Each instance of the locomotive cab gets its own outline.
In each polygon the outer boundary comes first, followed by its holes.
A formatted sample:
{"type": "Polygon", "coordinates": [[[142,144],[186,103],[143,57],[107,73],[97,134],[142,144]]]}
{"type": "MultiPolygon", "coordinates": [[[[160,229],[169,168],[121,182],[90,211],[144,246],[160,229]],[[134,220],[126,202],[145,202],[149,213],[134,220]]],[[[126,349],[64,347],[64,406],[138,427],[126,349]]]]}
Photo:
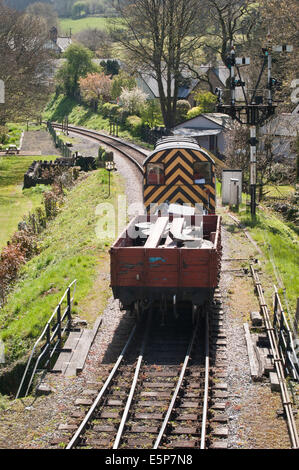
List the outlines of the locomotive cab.
{"type": "Polygon", "coordinates": [[[211,214],[215,213],[215,196],[216,192],[215,183],[215,164],[211,154],[206,150],[200,147],[195,139],[179,137],[167,137],[158,141],[155,149],[147,158],[144,163],[144,202],[147,212],[154,213],[157,207],[163,203],[187,204],[194,207],[197,204],[202,204],[205,212],[211,214]]]}

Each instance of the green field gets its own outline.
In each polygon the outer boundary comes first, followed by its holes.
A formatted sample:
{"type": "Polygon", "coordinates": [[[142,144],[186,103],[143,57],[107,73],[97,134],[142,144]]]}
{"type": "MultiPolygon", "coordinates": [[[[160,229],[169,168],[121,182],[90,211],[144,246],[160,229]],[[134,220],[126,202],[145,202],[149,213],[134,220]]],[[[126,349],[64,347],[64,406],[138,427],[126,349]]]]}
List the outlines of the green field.
{"type": "Polygon", "coordinates": [[[86,29],[93,29],[95,28],[103,30],[107,30],[107,24],[108,18],[100,17],[94,17],[90,16],[92,17],[88,17],[75,20],[68,18],[60,19],[60,30],[62,34],[69,34],[71,28],[72,34],[80,33],[79,32],[86,29]]]}
{"type": "Polygon", "coordinates": [[[250,214],[245,214],[241,216],[241,220],[247,227],[253,238],[257,242],[264,254],[266,259],[266,271],[272,278],[278,289],[282,292],[283,287],[286,289],[286,295],[291,312],[295,314],[297,299],[299,296],[298,271],[299,257],[299,239],[297,233],[270,210],[265,209],[263,210],[258,210],[256,221],[252,222],[250,214]]]}
{"type": "MultiPolygon", "coordinates": [[[[22,191],[24,173],[26,172],[31,163],[35,160],[40,159],[40,157],[28,156],[10,156],[8,157],[0,156],[0,251],[16,230],[19,222],[22,221],[23,216],[26,215],[41,203],[43,187],[29,189],[22,191]]],[[[43,160],[52,160],[56,158],[52,156],[43,156],[43,160]]]]}

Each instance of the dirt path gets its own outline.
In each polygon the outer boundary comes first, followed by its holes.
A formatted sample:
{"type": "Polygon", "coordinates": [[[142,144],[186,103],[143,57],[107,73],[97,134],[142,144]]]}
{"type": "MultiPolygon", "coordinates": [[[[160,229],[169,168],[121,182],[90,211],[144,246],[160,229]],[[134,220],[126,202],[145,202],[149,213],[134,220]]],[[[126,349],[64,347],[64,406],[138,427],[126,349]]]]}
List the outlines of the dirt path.
{"type": "Polygon", "coordinates": [[[40,152],[41,155],[61,155],[60,150],[56,148],[52,138],[49,133],[45,130],[36,130],[34,131],[25,131],[23,140],[22,149],[23,152],[36,152],[38,156],[40,152]]]}

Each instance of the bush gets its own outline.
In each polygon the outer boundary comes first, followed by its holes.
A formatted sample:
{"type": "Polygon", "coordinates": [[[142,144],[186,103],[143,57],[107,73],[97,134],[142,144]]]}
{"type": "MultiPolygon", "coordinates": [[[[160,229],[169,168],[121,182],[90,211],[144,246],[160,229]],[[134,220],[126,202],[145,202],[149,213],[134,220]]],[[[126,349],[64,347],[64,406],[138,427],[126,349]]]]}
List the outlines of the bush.
{"type": "Polygon", "coordinates": [[[9,243],[7,247],[2,250],[0,260],[0,297],[3,301],[8,288],[11,283],[16,279],[20,266],[25,263],[25,257],[20,246],[18,245],[14,245],[9,243]]]}
{"type": "Polygon", "coordinates": [[[98,152],[97,167],[100,168],[105,168],[105,163],[108,161],[113,161],[114,159],[113,152],[107,152],[103,147],[99,147],[98,152]]]}
{"type": "Polygon", "coordinates": [[[208,91],[198,91],[193,93],[194,99],[196,101],[197,105],[201,107],[202,109],[201,113],[207,113],[214,112],[217,99],[215,95],[208,91]]]}
{"type": "Polygon", "coordinates": [[[187,112],[187,119],[191,119],[202,114],[202,107],[200,106],[196,106],[198,107],[194,107],[187,112]]]}
{"type": "Polygon", "coordinates": [[[117,104],[109,103],[110,102],[103,104],[102,109],[102,114],[104,118],[107,118],[111,116],[116,116],[119,107],[117,104]]]}
{"type": "Polygon", "coordinates": [[[141,136],[142,120],[139,116],[134,115],[132,116],[127,117],[126,122],[126,124],[128,128],[132,133],[135,136],[141,136]]]}
{"type": "Polygon", "coordinates": [[[176,119],[179,123],[180,122],[186,119],[188,111],[192,108],[191,107],[190,103],[186,100],[178,100],[177,103],[176,119]]]}

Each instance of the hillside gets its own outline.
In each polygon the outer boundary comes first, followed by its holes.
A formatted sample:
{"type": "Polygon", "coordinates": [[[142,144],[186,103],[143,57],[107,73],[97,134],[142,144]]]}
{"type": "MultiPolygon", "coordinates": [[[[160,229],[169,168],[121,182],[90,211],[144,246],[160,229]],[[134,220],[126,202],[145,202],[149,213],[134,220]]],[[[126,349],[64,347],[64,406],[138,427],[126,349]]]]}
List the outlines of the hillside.
{"type": "MultiPolygon", "coordinates": [[[[77,278],[74,315],[78,314],[92,324],[105,307],[106,301],[110,294],[109,285],[109,261],[107,251],[112,239],[105,235],[100,240],[95,232],[100,219],[96,212],[97,205],[103,202],[114,202],[107,198],[107,177],[104,170],[97,170],[85,177],[67,194],[64,204],[56,218],[50,222],[47,228],[40,238],[40,253],[25,265],[21,272],[20,278],[9,296],[6,304],[0,314],[0,323],[1,337],[5,344],[6,364],[27,355],[35,339],[40,333],[69,284],[77,278]],[[89,302],[94,302],[93,308],[86,308],[89,302]]],[[[119,176],[114,176],[112,184],[115,199],[122,190],[122,183],[119,176]]]]}
{"type": "MultiPolygon", "coordinates": [[[[24,172],[25,174],[31,163],[35,160],[38,160],[42,157],[26,156],[10,156],[0,158],[0,224],[1,228],[0,233],[0,251],[12,235],[17,229],[18,224],[22,219],[26,215],[40,204],[42,199],[42,193],[45,188],[40,186],[22,191],[24,172]]],[[[54,160],[56,156],[42,156],[43,160],[54,160]]]]}

